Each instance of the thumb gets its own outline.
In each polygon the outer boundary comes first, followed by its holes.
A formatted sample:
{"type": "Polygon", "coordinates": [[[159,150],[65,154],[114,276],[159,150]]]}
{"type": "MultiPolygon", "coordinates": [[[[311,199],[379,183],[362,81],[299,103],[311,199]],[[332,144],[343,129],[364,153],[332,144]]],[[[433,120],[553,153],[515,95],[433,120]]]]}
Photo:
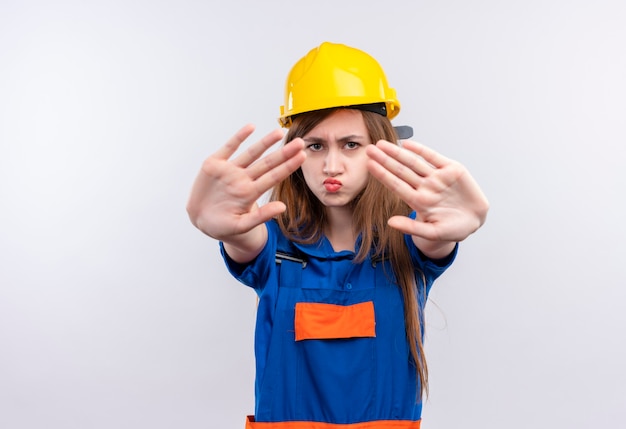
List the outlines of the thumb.
{"type": "Polygon", "coordinates": [[[286,205],[280,201],[273,201],[261,206],[242,217],[241,226],[246,230],[250,230],[257,226],[262,224],[277,216],[286,210],[286,205]]]}
{"type": "Polygon", "coordinates": [[[403,233],[423,238],[429,240],[438,240],[439,238],[434,224],[417,220],[415,220],[405,216],[393,216],[388,221],[388,225],[393,228],[398,230],[403,233]]]}

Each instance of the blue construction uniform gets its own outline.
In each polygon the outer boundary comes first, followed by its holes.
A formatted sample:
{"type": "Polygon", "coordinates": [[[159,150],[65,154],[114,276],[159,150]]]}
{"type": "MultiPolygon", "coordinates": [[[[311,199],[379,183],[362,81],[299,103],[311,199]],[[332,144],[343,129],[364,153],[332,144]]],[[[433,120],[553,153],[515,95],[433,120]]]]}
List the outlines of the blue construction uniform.
{"type": "MultiPolygon", "coordinates": [[[[221,246],[223,256],[232,275],[244,284],[254,288],[259,297],[255,339],[256,372],[255,395],[256,399],[255,414],[251,422],[311,422],[330,423],[332,427],[363,422],[394,421],[393,428],[416,427],[421,417],[421,403],[417,401],[418,387],[415,364],[411,357],[405,331],[403,297],[400,289],[395,283],[390,261],[367,260],[356,265],[352,261],[356,252],[346,251],[335,252],[326,237],[311,245],[293,243],[284,236],[275,221],[268,221],[268,241],[259,255],[248,264],[241,265],[231,260],[221,246]]],[[[457,248],[445,260],[433,261],[421,255],[407,234],[406,241],[414,266],[425,275],[425,286],[420,273],[416,275],[419,285],[418,303],[423,308],[432,283],[453,262],[457,248]]],[[[259,425],[250,427],[284,427],[259,425]]]]}

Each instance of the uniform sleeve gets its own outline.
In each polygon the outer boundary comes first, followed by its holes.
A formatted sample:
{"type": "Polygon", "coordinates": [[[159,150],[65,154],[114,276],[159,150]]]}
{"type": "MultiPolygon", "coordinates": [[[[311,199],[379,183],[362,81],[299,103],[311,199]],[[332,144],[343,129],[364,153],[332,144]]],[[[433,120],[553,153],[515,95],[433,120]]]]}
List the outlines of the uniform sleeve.
{"type": "MultiPolygon", "coordinates": [[[[433,282],[451,266],[455,259],[458,251],[459,246],[458,242],[455,246],[452,252],[445,258],[436,260],[426,257],[414,244],[411,235],[405,233],[405,241],[410,253],[413,263],[418,267],[425,277],[427,289],[428,291],[433,282]]],[[[413,219],[415,219],[416,213],[414,212],[409,216],[413,219]]]]}
{"type": "Polygon", "coordinates": [[[271,221],[266,223],[268,230],[268,239],[260,254],[253,260],[245,264],[238,263],[232,260],[225,250],[222,242],[220,242],[220,251],[226,266],[231,275],[241,283],[254,289],[258,292],[262,291],[263,287],[267,282],[271,269],[275,264],[276,242],[276,237],[275,224],[271,221]]]}

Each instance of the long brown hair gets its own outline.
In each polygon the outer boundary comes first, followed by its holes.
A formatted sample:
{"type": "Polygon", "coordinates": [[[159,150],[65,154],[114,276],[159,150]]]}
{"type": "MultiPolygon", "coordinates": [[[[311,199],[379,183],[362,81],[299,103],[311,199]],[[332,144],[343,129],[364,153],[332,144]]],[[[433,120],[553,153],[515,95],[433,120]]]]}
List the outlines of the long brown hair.
{"type": "MultiPolygon", "coordinates": [[[[415,271],[402,233],[387,226],[387,220],[394,215],[408,215],[411,210],[408,205],[371,175],[365,188],[352,202],[354,230],[361,235],[362,243],[358,253],[355,258],[355,262],[361,262],[371,256],[370,252],[373,248],[373,257],[389,260],[403,296],[405,327],[411,355],[416,365],[417,378],[421,386],[418,396],[419,400],[423,392],[428,392],[428,372],[422,339],[423,319],[423,312],[417,297],[418,287],[426,288],[423,274],[415,271]],[[416,273],[423,280],[422,284],[416,281],[416,273]]],[[[306,185],[302,171],[298,169],[272,190],[270,201],[283,201],[288,209],[276,219],[284,234],[292,240],[301,243],[314,243],[320,239],[327,219],[324,207],[306,185]]],[[[382,139],[392,142],[397,141],[397,135],[389,120],[380,114],[367,111],[361,111],[371,142],[375,143],[382,139]]],[[[299,115],[295,118],[285,138],[286,143],[298,137],[303,137],[337,109],[327,109],[299,115]]]]}

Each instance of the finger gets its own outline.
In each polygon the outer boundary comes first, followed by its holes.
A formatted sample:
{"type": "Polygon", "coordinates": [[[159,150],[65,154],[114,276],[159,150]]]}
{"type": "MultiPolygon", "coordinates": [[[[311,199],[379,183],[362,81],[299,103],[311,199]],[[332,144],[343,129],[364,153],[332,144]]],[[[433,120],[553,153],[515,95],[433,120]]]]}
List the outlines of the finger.
{"type": "Polygon", "coordinates": [[[449,164],[451,161],[450,159],[432,149],[422,144],[409,140],[405,140],[407,141],[403,141],[403,148],[404,148],[418,155],[432,165],[437,168],[441,168],[449,164]]]}
{"type": "Polygon", "coordinates": [[[247,170],[248,175],[254,180],[258,179],[262,175],[286,162],[288,160],[294,156],[304,148],[304,143],[302,139],[298,138],[288,143],[279,150],[272,153],[261,159],[257,162],[250,166],[247,170]]]}
{"type": "Polygon", "coordinates": [[[253,124],[247,124],[239,130],[221,147],[213,154],[213,157],[226,160],[230,158],[234,154],[241,144],[244,141],[252,134],[255,128],[253,124]]]}
{"type": "Polygon", "coordinates": [[[410,150],[392,143],[382,140],[376,144],[376,148],[377,148],[397,162],[399,164],[389,164],[391,168],[393,166],[400,171],[405,167],[411,171],[423,177],[429,175],[434,167],[420,156],[410,150]]]}
{"type": "Polygon", "coordinates": [[[409,183],[398,176],[391,172],[384,166],[374,159],[370,159],[367,163],[368,171],[386,187],[402,199],[407,202],[412,200],[418,186],[415,186],[414,183],[409,183]]]}
{"type": "Polygon", "coordinates": [[[284,135],[283,131],[279,129],[275,129],[245,150],[243,153],[233,160],[233,163],[239,167],[246,168],[256,161],[260,157],[272,146],[282,139],[284,135]]]}
{"type": "Polygon", "coordinates": [[[263,193],[282,181],[299,168],[306,159],[306,153],[303,151],[304,143],[300,138],[281,148],[282,157],[274,158],[282,161],[260,176],[253,182],[259,192],[263,193]]]}
{"type": "MultiPolygon", "coordinates": [[[[370,159],[378,164],[390,173],[408,184],[412,187],[416,189],[420,186],[423,178],[421,174],[415,171],[416,166],[409,167],[386,153],[383,149],[373,145],[369,145],[367,148],[367,153],[370,159]]],[[[398,156],[400,152],[394,151],[393,155],[398,156]]],[[[384,145],[383,141],[378,144],[384,145]]]]}

